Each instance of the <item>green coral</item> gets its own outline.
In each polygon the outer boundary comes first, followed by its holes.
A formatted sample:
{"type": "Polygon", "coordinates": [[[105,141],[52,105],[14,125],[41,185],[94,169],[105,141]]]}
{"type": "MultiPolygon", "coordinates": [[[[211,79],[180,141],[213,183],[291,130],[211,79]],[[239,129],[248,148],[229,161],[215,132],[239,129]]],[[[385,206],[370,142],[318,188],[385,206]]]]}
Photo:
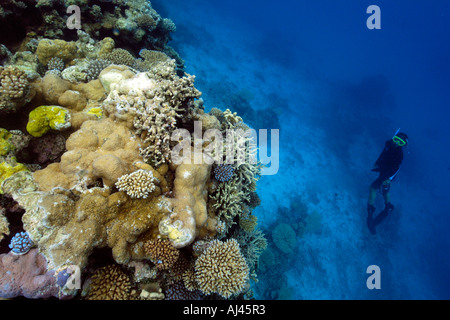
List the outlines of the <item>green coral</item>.
{"type": "Polygon", "coordinates": [[[71,127],[70,118],[70,114],[68,110],[62,107],[58,106],[41,106],[30,112],[29,116],[29,120],[26,128],[29,134],[35,137],[41,137],[51,129],[56,130],[60,130],[71,127]]]}

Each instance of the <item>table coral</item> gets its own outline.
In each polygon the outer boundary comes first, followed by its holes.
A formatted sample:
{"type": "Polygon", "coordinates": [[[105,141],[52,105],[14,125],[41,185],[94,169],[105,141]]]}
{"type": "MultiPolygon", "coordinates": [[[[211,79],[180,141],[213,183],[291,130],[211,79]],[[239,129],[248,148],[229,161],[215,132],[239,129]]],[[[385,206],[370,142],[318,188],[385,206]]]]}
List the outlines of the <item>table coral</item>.
{"type": "Polygon", "coordinates": [[[278,249],[287,254],[293,254],[296,243],[296,236],[295,232],[292,227],[288,224],[284,223],[281,223],[276,226],[272,232],[272,239],[278,249]]]}
{"type": "Polygon", "coordinates": [[[241,254],[239,245],[236,240],[232,239],[224,242],[217,240],[213,240],[213,242],[202,254],[195,262],[195,277],[200,289],[203,293],[208,295],[213,293],[217,293],[225,298],[238,294],[243,290],[249,279],[249,269],[243,255],[241,254]]]}

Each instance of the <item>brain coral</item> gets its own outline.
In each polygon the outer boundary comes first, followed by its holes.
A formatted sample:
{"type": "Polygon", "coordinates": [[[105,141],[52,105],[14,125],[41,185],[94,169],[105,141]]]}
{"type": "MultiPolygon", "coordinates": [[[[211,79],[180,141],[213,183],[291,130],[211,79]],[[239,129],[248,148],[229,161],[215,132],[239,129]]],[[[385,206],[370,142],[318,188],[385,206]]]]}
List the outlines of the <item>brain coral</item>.
{"type": "Polygon", "coordinates": [[[239,245],[237,241],[232,238],[224,242],[217,240],[213,240],[212,243],[195,262],[195,277],[201,291],[206,294],[217,293],[223,297],[228,298],[233,295],[242,292],[249,278],[249,269],[243,255],[241,254],[239,245]]]}

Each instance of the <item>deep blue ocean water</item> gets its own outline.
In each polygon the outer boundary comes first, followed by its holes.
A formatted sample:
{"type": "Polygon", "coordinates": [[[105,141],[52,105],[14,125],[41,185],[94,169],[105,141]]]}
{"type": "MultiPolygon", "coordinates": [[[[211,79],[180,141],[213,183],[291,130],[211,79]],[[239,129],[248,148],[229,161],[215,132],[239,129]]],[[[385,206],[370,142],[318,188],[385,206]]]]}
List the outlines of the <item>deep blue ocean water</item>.
{"type": "MultiPolygon", "coordinates": [[[[450,2],[446,0],[420,1],[352,0],[346,1],[324,0],[310,1],[226,0],[153,0],[152,4],[161,15],[172,19],[178,27],[170,43],[185,60],[187,73],[196,75],[196,87],[202,92],[207,111],[213,107],[235,111],[254,129],[279,129],[279,168],[276,174],[262,176],[257,191],[262,201],[254,212],[268,240],[268,248],[261,257],[257,283],[252,284],[257,299],[450,299],[450,143],[450,2]],[[369,233],[366,223],[368,188],[377,175],[370,170],[386,142],[399,128],[410,137],[401,169],[391,187],[391,195],[395,210],[378,226],[376,236],[369,233]],[[290,224],[296,236],[290,252],[282,252],[274,242],[272,230],[281,223],[290,224]],[[380,29],[369,29],[365,23],[372,14],[365,12],[371,4],[380,7],[380,29]],[[373,264],[379,267],[380,289],[369,289],[367,268],[373,264]]],[[[379,212],[383,207],[382,196],[378,195],[375,204],[379,212]]]]}

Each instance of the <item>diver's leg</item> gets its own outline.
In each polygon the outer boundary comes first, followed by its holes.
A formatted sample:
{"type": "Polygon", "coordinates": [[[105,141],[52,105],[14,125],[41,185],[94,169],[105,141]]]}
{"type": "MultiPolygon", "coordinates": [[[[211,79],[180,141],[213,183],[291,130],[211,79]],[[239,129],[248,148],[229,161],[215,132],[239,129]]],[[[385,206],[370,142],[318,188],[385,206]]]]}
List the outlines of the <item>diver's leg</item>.
{"type": "Polygon", "coordinates": [[[388,215],[389,214],[393,211],[394,207],[391,203],[390,200],[390,192],[389,194],[390,186],[390,180],[385,180],[383,183],[383,193],[382,193],[384,200],[385,204],[385,208],[384,209],[374,220],[374,224],[375,226],[382,222],[388,215]]]}
{"type": "Polygon", "coordinates": [[[368,204],[369,206],[373,206],[376,198],[376,195],[377,189],[371,186],[369,190],[369,195],[368,204]]]}

